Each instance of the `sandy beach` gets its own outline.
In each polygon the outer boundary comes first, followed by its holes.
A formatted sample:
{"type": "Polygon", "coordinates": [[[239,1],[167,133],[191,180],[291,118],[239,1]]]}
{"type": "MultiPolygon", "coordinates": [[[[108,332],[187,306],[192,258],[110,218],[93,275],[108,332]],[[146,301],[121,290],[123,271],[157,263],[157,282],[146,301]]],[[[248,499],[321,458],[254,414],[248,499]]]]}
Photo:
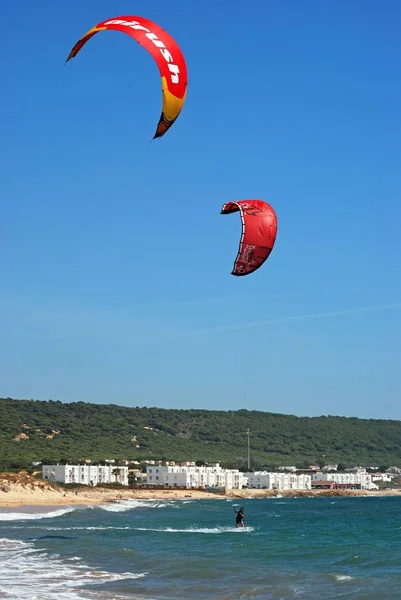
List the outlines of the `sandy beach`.
{"type": "Polygon", "coordinates": [[[133,499],[178,500],[191,499],[222,498],[243,499],[273,497],[313,497],[344,496],[348,497],[359,496],[401,496],[401,489],[393,490],[372,491],[360,490],[264,490],[257,489],[227,490],[224,495],[198,490],[132,489],[81,488],[71,490],[34,477],[25,473],[14,474],[2,473],[0,477],[0,507],[33,506],[95,505],[109,503],[115,501],[133,499]]]}
{"type": "Polygon", "coordinates": [[[32,506],[51,505],[92,505],[109,503],[114,501],[132,499],[176,499],[201,498],[216,498],[216,494],[201,491],[183,490],[108,489],[104,488],[92,488],[66,489],[60,485],[54,485],[46,481],[35,478],[27,474],[4,474],[0,475],[0,507],[7,507],[28,505],[32,506]]]}

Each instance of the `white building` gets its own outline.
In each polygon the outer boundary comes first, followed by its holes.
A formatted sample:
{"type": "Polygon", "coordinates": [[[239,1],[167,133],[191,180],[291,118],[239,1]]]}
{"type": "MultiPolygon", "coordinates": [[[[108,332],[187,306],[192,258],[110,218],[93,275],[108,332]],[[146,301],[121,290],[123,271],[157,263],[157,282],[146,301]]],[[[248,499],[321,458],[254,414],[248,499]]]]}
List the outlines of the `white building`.
{"type": "Polygon", "coordinates": [[[311,475],[286,472],[270,473],[266,471],[243,473],[236,469],[224,469],[217,463],[201,467],[186,465],[157,465],[147,466],[147,485],[168,487],[195,488],[214,488],[241,489],[245,487],[256,489],[300,490],[311,489],[311,475]]]}
{"type": "Polygon", "coordinates": [[[244,473],[244,474],[248,481],[248,489],[267,489],[288,490],[292,489],[299,490],[311,489],[311,476],[306,474],[296,474],[292,472],[288,473],[279,472],[279,473],[263,471],[254,472],[244,473]]]}
{"type": "Polygon", "coordinates": [[[97,485],[101,483],[113,483],[117,482],[127,486],[128,484],[128,467],[124,466],[120,467],[116,467],[111,465],[104,466],[86,465],[60,465],[43,465],[42,470],[42,477],[52,482],[71,483],[77,483],[85,485],[97,485]]]}
{"type": "Polygon", "coordinates": [[[380,482],[378,481],[386,482],[388,483],[392,481],[393,478],[395,478],[395,474],[386,472],[387,473],[375,472],[377,473],[372,473],[372,481],[375,482],[380,482]]]}
{"type": "Polygon", "coordinates": [[[346,485],[350,486],[357,485],[362,489],[371,490],[378,489],[377,485],[373,483],[371,474],[366,472],[364,469],[358,469],[353,472],[320,473],[313,474],[312,479],[317,480],[326,481],[330,480],[342,486],[346,485]]]}
{"type": "Polygon", "coordinates": [[[167,487],[204,488],[214,487],[212,488],[241,489],[246,486],[247,481],[243,473],[235,469],[224,469],[220,467],[219,463],[198,467],[187,463],[183,465],[169,465],[147,466],[146,468],[148,485],[157,485],[167,487]]]}

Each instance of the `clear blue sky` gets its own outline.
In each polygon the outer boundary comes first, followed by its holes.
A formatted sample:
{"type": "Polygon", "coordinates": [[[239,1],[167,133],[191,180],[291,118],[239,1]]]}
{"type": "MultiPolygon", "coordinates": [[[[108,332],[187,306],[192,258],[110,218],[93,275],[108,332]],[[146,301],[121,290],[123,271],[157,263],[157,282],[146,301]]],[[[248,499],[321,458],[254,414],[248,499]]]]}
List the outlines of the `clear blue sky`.
{"type": "Polygon", "coordinates": [[[353,0],[265,1],[135,1],[27,1],[2,3],[0,196],[1,200],[0,395],[20,398],[53,399],[174,408],[253,409],[312,416],[323,414],[401,419],[401,359],[401,168],[401,5],[394,1],[353,0]],[[97,22],[128,13],[153,19],[175,37],[186,57],[189,79],[186,105],[174,126],[162,139],[150,143],[161,109],[160,78],[151,56],[127,36],[116,32],[99,33],[67,66],[64,61],[77,39],[97,22]],[[254,274],[240,279],[230,275],[241,231],[239,215],[220,216],[220,208],[226,200],[261,198],[273,205],[280,221],[276,245],[266,264],[254,274]]]}

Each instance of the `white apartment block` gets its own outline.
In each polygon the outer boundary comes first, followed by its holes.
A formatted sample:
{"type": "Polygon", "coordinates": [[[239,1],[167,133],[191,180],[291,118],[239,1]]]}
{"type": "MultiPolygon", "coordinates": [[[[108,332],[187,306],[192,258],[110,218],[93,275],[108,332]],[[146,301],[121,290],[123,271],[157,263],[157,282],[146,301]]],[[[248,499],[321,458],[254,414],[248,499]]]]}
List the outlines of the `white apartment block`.
{"type": "Polygon", "coordinates": [[[148,466],[146,468],[147,476],[146,481],[147,485],[158,485],[166,487],[203,488],[213,487],[231,489],[241,489],[246,486],[247,481],[243,473],[235,469],[222,469],[219,464],[216,463],[212,465],[199,467],[195,466],[172,465],[148,466]]]}
{"type": "Polygon", "coordinates": [[[360,485],[360,489],[371,490],[378,489],[378,487],[372,480],[372,475],[363,469],[359,469],[355,472],[347,472],[325,473],[319,473],[313,474],[313,480],[329,480],[341,485],[360,485]]]}
{"type": "Polygon", "coordinates": [[[393,478],[396,478],[395,474],[386,472],[387,473],[382,473],[378,472],[380,473],[372,473],[372,481],[375,482],[381,482],[379,481],[386,482],[391,482],[393,478]]]}
{"type": "Polygon", "coordinates": [[[259,471],[255,472],[249,472],[244,474],[248,481],[248,489],[267,489],[288,490],[292,489],[297,490],[306,490],[311,489],[311,476],[306,474],[285,473],[281,472],[277,473],[272,473],[265,471],[259,471]]]}
{"type": "Polygon", "coordinates": [[[60,465],[43,465],[42,470],[42,477],[52,482],[71,483],[77,483],[85,485],[91,485],[95,486],[101,483],[113,483],[117,482],[122,484],[128,486],[128,466],[116,467],[112,465],[103,466],[85,465],[60,465]]]}

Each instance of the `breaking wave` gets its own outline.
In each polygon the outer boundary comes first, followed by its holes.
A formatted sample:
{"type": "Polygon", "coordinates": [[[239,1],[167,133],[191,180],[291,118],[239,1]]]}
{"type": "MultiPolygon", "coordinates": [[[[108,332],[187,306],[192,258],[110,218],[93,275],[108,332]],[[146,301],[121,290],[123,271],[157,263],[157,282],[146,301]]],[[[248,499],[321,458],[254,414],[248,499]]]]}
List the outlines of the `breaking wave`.
{"type": "Polygon", "coordinates": [[[29,513],[17,512],[13,513],[1,512],[0,515],[0,521],[5,521],[28,520],[33,520],[46,519],[58,517],[76,510],[73,506],[57,510],[48,512],[34,513],[29,513]]]}
{"type": "Polygon", "coordinates": [[[173,501],[140,500],[136,500],[124,500],[118,501],[108,504],[97,506],[101,509],[110,512],[125,512],[137,508],[167,508],[165,507],[179,508],[179,506],[173,501]]]}
{"type": "Polygon", "coordinates": [[[0,597],[4,596],[9,599],[22,600],[75,600],[89,597],[82,595],[82,588],[86,585],[101,584],[143,577],[148,573],[113,573],[103,570],[97,570],[81,562],[79,557],[63,560],[57,555],[47,553],[35,548],[33,544],[14,539],[0,538],[0,597]]]}

